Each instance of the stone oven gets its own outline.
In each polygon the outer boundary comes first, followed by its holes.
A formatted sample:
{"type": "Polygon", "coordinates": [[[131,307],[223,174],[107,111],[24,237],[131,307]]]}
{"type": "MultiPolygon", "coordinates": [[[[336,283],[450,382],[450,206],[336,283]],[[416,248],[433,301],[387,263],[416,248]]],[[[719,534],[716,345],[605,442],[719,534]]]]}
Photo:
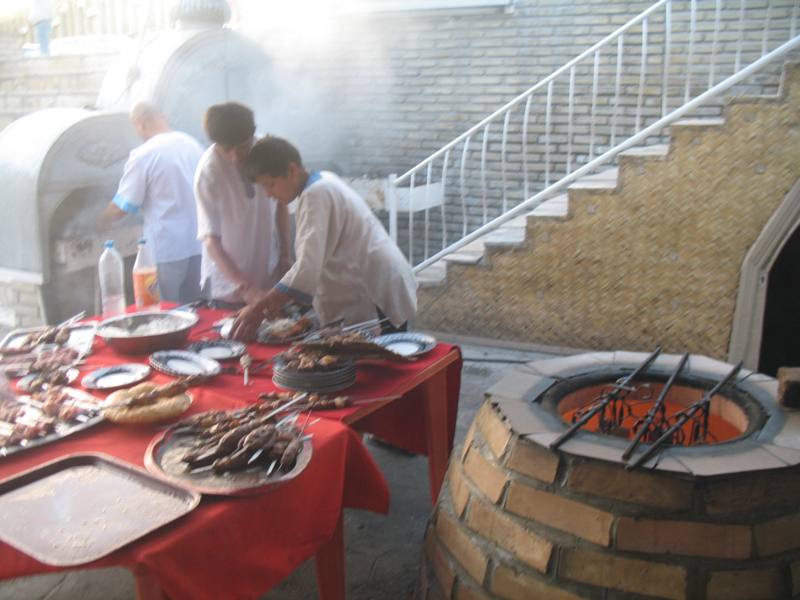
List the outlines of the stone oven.
{"type": "Polygon", "coordinates": [[[0,179],[4,187],[5,218],[0,221],[0,271],[3,281],[3,324],[10,326],[37,325],[45,321],[58,322],[81,310],[95,311],[97,261],[105,239],[114,239],[125,256],[135,253],[136,239],[141,233],[141,225],[129,217],[111,230],[102,231],[96,226],[100,213],[113,196],[128,154],[138,142],[126,113],[101,113],[80,109],[47,109],[26,116],[10,124],[0,134],[0,179]]]}
{"type": "Polygon", "coordinates": [[[127,119],[130,107],[138,101],[152,101],[168,115],[172,128],[188,132],[203,141],[202,116],[208,105],[232,99],[257,107],[269,102],[271,90],[271,65],[257,45],[223,26],[231,14],[225,0],[180,0],[174,4],[175,29],[150,33],[131,53],[122,57],[108,70],[96,105],[102,112],[74,109],[53,109],[37,112],[11,123],[0,135],[0,177],[6,187],[8,217],[0,226],[0,325],[15,327],[57,322],[83,309],[97,313],[96,268],[104,238],[114,238],[126,256],[135,252],[135,242],[140,233],[140,225],[129,217],[111,232],[98,232],[95,223],[104,205],[112,199],[129,151],[140,143],[127,119]]]}
{"type": "MultiPolygon", "coordinates": [[[[638,467],[630,468],[652,445],[653,439],[645,440],[628,460],[622,457],[636,429],[629,424],[636,422],[659,395],[682,357],[662,354],[627,389],[632,410],[641,412],[609,435],[582,428],[564,440],[576,410],[583,411],[647,358],[647,353],[603,352],[535,362],[516,368],[491,389],[468,434],[462,452],[452,457],[447,479],[426,535],[425,563],[422,572],[423,597],[541,599],[611,598],[726,599],[790,598],[800,593],[800,416],[776,404],[777,380],[742,369],[709,403],[709,434],[705,444],[666,445],[638,467]]],[[[733,371],[731,365],[693,354],[667,396],[674,412],[689,407],[733,371]]],[[[684,443],[694,434],[687,426],[684,443]]]]}

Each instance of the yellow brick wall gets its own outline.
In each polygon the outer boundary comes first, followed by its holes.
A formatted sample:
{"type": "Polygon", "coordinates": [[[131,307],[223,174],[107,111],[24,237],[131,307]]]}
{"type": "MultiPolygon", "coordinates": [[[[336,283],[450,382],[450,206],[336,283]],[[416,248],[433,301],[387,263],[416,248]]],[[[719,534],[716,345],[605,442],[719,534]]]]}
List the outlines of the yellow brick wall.
{"type": "Polygon", "coordinates": [[[800,175],[800,67],[792,66],[787,72],[782,99],[738,99],[727,106],[724,126],[716,128],[675,128],[667,159],[623,157],[620,164],[620,187],[615,191],[582,191],[570,193],[570,219],[562,221],[529,220],[527,248],[491,253],[484,264],[475,266],[449,265],[446,286],[420,290],[419,328],[540,344],[599,349],[651,349],[659,342],[667,352],[691,352],[726,358],[742,259],[770,217],[800,175]]]}

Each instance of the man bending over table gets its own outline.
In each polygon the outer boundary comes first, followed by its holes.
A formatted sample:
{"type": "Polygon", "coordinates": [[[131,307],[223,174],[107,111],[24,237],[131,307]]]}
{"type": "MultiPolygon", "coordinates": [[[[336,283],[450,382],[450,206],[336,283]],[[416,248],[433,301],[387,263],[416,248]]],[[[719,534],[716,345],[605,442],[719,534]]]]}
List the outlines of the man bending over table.
{"type": "Polygon", "coordinates": [[[297,201],[296,214],[295,264],[265,296],[240,310],[231,333],[237,339],[248,340],[253,338],[262,320],[280,318],[282,307],[291,301],[313,305],[322,325],[342,318],[345,323],[356,323],[376,318],[380,310],[396,328],[402,326],[416,313],[416,281],[409,264],[362,198],[336,175],[329,172],[308,172],[303,165],[298,150],[285,139],[267,136],[255,143],[245,161],[245,172],[271,196],[284,205],[297,201]]]}

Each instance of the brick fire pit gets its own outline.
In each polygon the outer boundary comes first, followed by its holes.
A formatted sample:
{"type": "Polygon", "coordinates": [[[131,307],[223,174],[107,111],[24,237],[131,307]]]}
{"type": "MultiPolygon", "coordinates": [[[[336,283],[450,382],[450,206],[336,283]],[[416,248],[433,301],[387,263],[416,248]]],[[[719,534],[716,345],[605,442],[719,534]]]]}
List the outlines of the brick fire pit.
{"type": "MultiPolygon", "coordinates": [[[[734,388],[726,390],[712,403],[711,413],[734,429],[729,441],[689,447],[669,446],[642,468],[627,470],[621,456],[629,440],[582,430],[555,451],[548,446],[569,427],[568,409],[592,398],[602,381],[611,382],[631,371],[647,357],[646,353],[604,352],[535,362],[516,368],[491,389],[468,434],[461,453],[452,457],[445,485],[428,528],[421,582],[422,598],[494,598],[562,600],[580,598],[756,599],[793,597],[800,592],[800,414],[776,405],[777,381],[764,375],[742,371],[734,388]]],[[[731,370],[731,365],[694,354],[689,360],[678,402],[691,404],[731,370]]],[[[656,392],[675,368],[680,356],[660,356],[647,372],[656,392]]]]}

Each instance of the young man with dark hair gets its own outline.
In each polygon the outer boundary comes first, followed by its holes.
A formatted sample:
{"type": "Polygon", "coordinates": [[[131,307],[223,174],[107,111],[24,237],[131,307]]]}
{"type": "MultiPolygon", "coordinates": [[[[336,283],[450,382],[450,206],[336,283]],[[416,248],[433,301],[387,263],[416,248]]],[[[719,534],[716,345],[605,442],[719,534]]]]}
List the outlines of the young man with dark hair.
{"type": "Polygon", "coordinates": [[[229,102],[212,106],[205,112],[204,123],[206,133],[213,143],[200,160],[195,177],[195,191],[198,215],[198,237],[203,243],[202,280],[204,292],[211,299],[238,306],[255,301],[275,285],[291,264],[291,247],[288,208],[270,198],[243,174],[242,165],[254,142],[255,123],[252,111],[241,104],[229,102]]]}
{"type": "Polygon", "coordinates": [[[303,165],[298,150],[284,139],[268,136],[254,144],[245,162],[246,172],[271,196],[284,205],[297,201],[296,215],[295,264],[266,295],[244,308],[237,317],[232,332],[237,339],[252,339],[263,318],[273,319],[281,316],[281,309],[289,300],[312,305],[323,324],[342,319],[348,324],[376,318],[379,309],[396,326],[401,326],[415,315],[417,302],[416,295],[417,284],[409,264],[362,198],[332,172],[308,172],[303,165]]]}

